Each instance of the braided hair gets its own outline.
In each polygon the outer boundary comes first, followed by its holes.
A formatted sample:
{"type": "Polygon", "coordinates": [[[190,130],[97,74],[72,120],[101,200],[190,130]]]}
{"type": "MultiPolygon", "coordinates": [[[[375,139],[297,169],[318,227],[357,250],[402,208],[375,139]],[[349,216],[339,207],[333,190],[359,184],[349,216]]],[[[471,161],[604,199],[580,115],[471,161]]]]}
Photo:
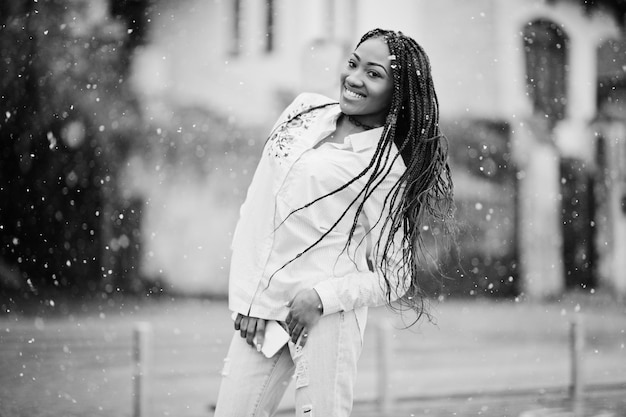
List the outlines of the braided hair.
{"type": "Polygon", "coordinates": [[[393,270],[393,236],[402,230],[401,268],[397,279],[399,286],[407,290],[399,303],[416,311],[418,319],[424,311],[424,291],[419,279],[430,266],[437,266],[436,257],[430,250],[423,232],[429,231],[432,238],[446,250],[455,239],[457,228],[454,218],[453,184],[447,158],[448,144],[439,127],[439,105],[433,82],[431,68],[427,54],[416,41],[400,32],[378,29],[374,29],[364,34],[357,46],[369,39],[382,38],[389,47],[394,89],[379,148],[373,159],[380,159],[393,142],[399,151],[406,169],[388,195],[385,204],[392,208],[389,216],[383,220],[385,235],[380,237],[378,244],[379,268],[385,280],[388,301],[397,289],[391,288],[388,273],[393,270]]]}
{"type": "Polygon", "coordinates": [[[361,178],[368,178],[365,186],[328,230],[314,242],[286,263],[283,268],[306,253],[324,239],[347,214],[352,206],[356,206],[356,212],[344,251],[349,248],[365,203],[391,170],[396,158],[401,157],[406,168],[385,199],[381,216],[372,227],[380,226],[382,231],[373,249],[376,253],[377,269],[383,277],[387,302],[390,307],[414,310],[417,314],[416,322],[426,311],[424,307],[425,293],[420,281],[425,272],[437,265],[436,256],[426,242],[423,231],[430,231],[438,246],[448,247],[455,239],[457,229],[454,219],[453,184],[447,159],[447,139],[440,133],[438,100],[434,87],[429,60],[423,49],[411,38],[399,32],[379,29],[374,29],[363,35],[356,47],[370,38],[382,38],[389,48],[393,81],[392,99],[381,137],[370,163],[359,174],[342,186],[294,210],[287,217],[341,191],[361,178]],[[397,300],[398,307],[392,305],[396,294],[405,294],[397,300]],[[401,245],[397,243],[397,235],[402,236],[401,245]],[[393,152],[394,144],[399,153],[393,152]],[[383,212],[389,212],[384,219],[383,212]]]}

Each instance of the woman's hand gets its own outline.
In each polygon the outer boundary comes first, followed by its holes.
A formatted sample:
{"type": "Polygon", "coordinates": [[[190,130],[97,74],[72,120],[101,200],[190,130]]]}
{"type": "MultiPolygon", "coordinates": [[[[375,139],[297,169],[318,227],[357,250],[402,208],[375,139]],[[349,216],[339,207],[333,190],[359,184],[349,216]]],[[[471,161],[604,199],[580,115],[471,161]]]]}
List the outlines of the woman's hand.
{"type": "Polygon", "coordinates": [[[286,322],[292,342],[295,343],[300,339],[300,345],[302,348],[306,344],[308,333],[319,320],[323,312],[322,302],[317,292],[313,289],[301,290],[287,305],[289,312],[286,319],[286,322]]]}
{"type": "Polygon", "coordinates": [[[242,338],[245,338],[248,344],[255,347],[259,351],[260,351],[264,341],[265,329],[267,320],[263,319],[245,316],[238,313],[234,323],[235,330],[240,331],[242,338]],[[254,339],[256,335],[256,346],[254,339]]]}

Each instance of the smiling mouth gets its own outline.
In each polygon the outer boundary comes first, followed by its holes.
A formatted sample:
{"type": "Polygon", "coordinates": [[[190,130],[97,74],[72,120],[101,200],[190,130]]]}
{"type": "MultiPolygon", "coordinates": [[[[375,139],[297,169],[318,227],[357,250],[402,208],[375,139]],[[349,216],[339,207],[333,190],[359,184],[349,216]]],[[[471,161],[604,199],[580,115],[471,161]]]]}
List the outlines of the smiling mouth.
{"type": "Polygon", "coordinates": [[[365,96],[361,94],[354,92],[345,87],[344,88],[344,94],[349,98],[355,99],[356,100],[365,98],[365,96]]]}

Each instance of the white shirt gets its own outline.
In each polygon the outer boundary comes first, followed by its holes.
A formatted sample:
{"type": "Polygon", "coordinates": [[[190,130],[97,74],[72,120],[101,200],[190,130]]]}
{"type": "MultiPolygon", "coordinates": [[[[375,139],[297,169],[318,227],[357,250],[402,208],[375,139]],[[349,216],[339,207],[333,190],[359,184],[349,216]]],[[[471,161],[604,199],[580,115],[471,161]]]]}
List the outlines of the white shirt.
{"type": "MultiPolygon", "coordinates": [[[[378,222],[383,211],[385,198],[406,168],[399,156],[383,181],[366,201],[349,249],[344,250],[358,204],[353,204],[343,218],[327,236],[305,254],[285,265],[329,230],[362,189],[370,176],[370,172],[343,190],[298,211],[293,211],[347,183],[367,167],[373,156],[382,133],[382,127],[347,136],[342,144],[326,142],[318,147],[314,146],[335,130],[340,113],[339,105],[326,97],[315,94],[301,94],[282,114],[271,133],[248,191],[233,238],[229,286],[229,308],[233,311],[259,318],[285,321],[288,311],[286,304],[301,290],[314,288],[322,299],[324,315],[355,309],[360,326],[364,329],[367,307],[381,305],[386,301],[383,282],[377,272],[369,270],[367,260],[372,242],[377,242],[383,221],[378,222]],[[307,112],[289,122],[285,122],[303,110],[325,103],[334,104],[307,112]]],[[[391,155],[398,155],[395,146],[391,155]]]]}

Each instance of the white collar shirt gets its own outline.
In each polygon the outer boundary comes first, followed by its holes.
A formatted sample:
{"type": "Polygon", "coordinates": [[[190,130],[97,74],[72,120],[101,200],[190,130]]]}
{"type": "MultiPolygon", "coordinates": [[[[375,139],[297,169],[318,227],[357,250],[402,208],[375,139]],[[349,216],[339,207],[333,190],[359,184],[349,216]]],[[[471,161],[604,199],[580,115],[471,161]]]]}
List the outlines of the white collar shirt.
{"type": "MultiPolygon", "coordinates": [[[[382,133],[382,127],[347,136],[343,143],[320,142],[335,130],[340,113],[339,106],[326,97],[315,94],[302,94],[283,112],[270,135],[240,211],[240,218],[233,236],[229,284],[229,309],[246,315],[275,320],[284,320],[288,312],[286,305],[301,290],[314,288],[322,301],[324,315],[355,309],[362,329],[365,323],[367,307],[381,305],[387,300],[380,274],[368,267],[371,243],[377,241],[381,232],[379,220],[385,209],[384,199],[405,170],[401,157],[396,158],[385,178],[366,201],[348,249],[346,245],[357,207],[350,204],[364,187],[369,173],[344,189],[305,208],[307,204],[347,183],[365,169],[371,161],[382,133]],[[331,228],[330,233],[304,254],[298,255],[331,228]],[[330,105],[305,112],[293,119],[304,110],[326,103],[330,105]],[[347,207],[346,215],[333,227],[347,207]],[[375,225],[369,234],[370,225],[375,225]]],[[[391,153],[398,155],[395,146],[391,153]]]]}

